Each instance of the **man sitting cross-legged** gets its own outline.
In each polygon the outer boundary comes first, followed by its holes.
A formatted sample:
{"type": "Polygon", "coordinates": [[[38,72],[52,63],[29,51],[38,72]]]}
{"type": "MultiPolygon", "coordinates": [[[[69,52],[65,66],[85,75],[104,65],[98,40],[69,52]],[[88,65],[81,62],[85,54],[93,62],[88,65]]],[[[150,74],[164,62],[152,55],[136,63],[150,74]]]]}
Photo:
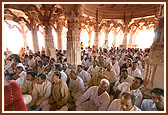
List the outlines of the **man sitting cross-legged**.
{"type": "Polygon", "coordinates": [[[37,77],[37,82],[36,82],[32,92],[32,100],[30,104],[29,105],[32,111],[33,110],[39,110],[46,105],[47,105],[49,97],[51,93],[51,85],[50,81],[47,80],[45,75],[43,74],[39,74],[37,77]]]}
{"type": "Polygon", "coordinates": [[[108,80],[107,79],[103,79],[100,81],[100,85],[98,86],[93,86],[88,89],[79,99],[76,103],[77,108],[75,109],[78,111],[106,111],[110,102],[110,97],[108,93],[107,92],[108,88],[110,84],[108,80]]]}
{"type": "Polygon", "coordinates": [[[54,72],[52,76],[53,85],[52,86],[52,93],[49,99],[48,105],[42,108],[43,111],[47,111],[52,110],[50,111],[60,110],[63,106],[64,108],[67,102],[69,98],[70,100],[70,94],[67,84],[61,80],[61,74],[56,72],[54,72]]]}

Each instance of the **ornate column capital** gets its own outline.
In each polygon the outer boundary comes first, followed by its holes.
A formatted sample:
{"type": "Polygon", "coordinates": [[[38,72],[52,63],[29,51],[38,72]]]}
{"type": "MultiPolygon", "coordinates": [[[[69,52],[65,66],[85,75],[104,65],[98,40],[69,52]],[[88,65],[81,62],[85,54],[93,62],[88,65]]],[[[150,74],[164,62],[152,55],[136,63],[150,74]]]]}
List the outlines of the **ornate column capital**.
{"type": "Polygon", "coordinates": [[[83,9],[81,4],[65,4],[63,5],[62,6],[64,10],[64,13],[67,19],[70,20],[78,19],[81,15],[82,17],[83,9]]]}

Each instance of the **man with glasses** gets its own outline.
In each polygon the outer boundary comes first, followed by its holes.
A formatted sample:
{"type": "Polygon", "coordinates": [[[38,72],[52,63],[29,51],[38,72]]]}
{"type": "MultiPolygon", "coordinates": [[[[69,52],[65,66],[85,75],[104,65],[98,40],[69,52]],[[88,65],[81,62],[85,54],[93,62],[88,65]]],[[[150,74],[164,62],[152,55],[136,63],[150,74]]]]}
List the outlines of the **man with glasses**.
{"type": "Polygon", "coordinates": [[[153,99],[145,99],[142,101],[141,108],[142,111],[164,111],[164,90],[160,88],[155,88],[151,90],[152,98],[153,99]]]}

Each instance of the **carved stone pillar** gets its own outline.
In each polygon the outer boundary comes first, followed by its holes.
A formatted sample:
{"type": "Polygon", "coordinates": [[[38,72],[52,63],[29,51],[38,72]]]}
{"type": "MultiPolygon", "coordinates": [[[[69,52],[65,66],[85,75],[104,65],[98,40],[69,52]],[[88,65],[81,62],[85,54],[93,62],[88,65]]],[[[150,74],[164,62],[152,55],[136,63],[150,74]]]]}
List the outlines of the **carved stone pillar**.
{"type": "Polygon", "coordinates": [[[50,25],[49,26],[47,22],[45,25],[45,43],[46,55],[51,57],[54,58],[55,58],[55,49],[53,37],[52,32],[52,28],[50,25]]]}
{"type": "Polygon", "coordinates": [[[99,32],[98,28],[99,30],[98,25],[98,10],[96,10],[96,19],[95,32],[94,44],[96,49],[100,46],[98,46],[99,44],[99,32]]]}
{"type": "Polygon", "coordinates": [[[119,32],[119,30],[118,32],[116,27],[114,30],[114,35],[113,44],[116,48],[116,37],[119,32]]]}
{"type": "Polygon", "coordinates": [[[133,37],[137,29],[136,26],[134,30],[133,28],[130,33],[130,37],[129,41],[128,48],[132,48],[133,37]]]}
{"type": "Polygon", "coordinates": [[[165,82],[164,75],[164,60],[164,42],[164,12],[163,5],[161,5],[159,14],[157,18],[158,18],[158,23],[156,27],[156,31],[157,30],[155,35],[155,39],[150,49],[151,49],[150,51],[149,58],[145,59],[146,64],[147,66],[145,70],[146,70],[144,78],[144,86],[145,86],[142,90],[146,96],[151,96],[150,94],[150,90],[153,88],[160,88],[164,89],[164,80],[165,82]]]}
{"type": "Polygon", "coordinates": [[[74,5],[66,5],[65,8],[65,12],[67,13],[65,13],[68,20],[68,24],[67,41],[67,63],[71,65],[72,66],[76,66],[80,64],[81,64],[81,55],[80,38],[80,32],[79,21],[79,17],[81,14],[80,5],[76,4],[74,5]]]}
{"type": "Polygon", "coordinates": [[[107,45],[108,47],[108,33],[109,35],[108,27],[105,27],[105,42],[107,45]]]}
{"type": "Polygon", "coordinates": [[[36,28],[32,28],[31,31],[32,35],[33,49],[34,52],[38,52],[39,50],[38,38],[37,33],[37,29],[36,28]]]}
{"type": "Polygon", "coordinates": [[[60,27],[57,32],[57,48],[58,50],[62,50],[62,29],[60,27]]]}
{"type": "Polygon", "coordinates": [[[23,23],[19,23],[21,27],[21,33],[23,37],[24,41],[24,48],[28,47],[27,46],[26,33],[27,35],[28,29],[26,32],[25,28],[25,24],[23,23]]]}
{"type": "Polygon", "coordinates": [[[123,45],[126,49],[127,47],[127,41],[128,29],[128,22],[125,22],[124,27],[125,25],[124,29],[124,32],[123,45]]]}
{"type": "Polygon", "coordinates": [[[91,48],[90,44],[91,46],[91,37],[92,31],[89,31],[88,34],[89,38],[88,43],[88,48],[90,46],[91,48]]]}
{"type": "Polygon", "coordinates": [[[43,24],[45,32],[45,43],[46,55],[52,57],[50,58],[55,58],[56,57],[55,53],[56,49],[55,49],[53,37],[52,32],[52,27],[51,23],[50,16],[49,16],[51,12],[50,13],[51,6],[50,5],[46,5],[44,6],[45,12],[44,13],[44,17],[42,21],[43,21],[43,24]]]}

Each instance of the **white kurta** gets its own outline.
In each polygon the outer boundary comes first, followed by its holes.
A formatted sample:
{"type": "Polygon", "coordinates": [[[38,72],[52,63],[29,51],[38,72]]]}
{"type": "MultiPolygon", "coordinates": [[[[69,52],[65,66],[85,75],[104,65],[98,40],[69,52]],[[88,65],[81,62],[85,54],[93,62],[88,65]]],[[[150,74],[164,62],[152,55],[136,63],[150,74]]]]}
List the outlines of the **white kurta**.
{"type": "Polygon", "coordinates": [[[47,74],[45,74],[47,79],[52,83],[52,77],[53,71],[51,71],[47,74]]]}
{"type": "Polygon", "coordinates": [[[118,77],[116,82],[115,85],[116,86],[117,86],[124,82],[133,83],[131,82],[135,79],[131,76],[129,74],[128,76],[125,80],[123,77],[119,83],[120,77],[118,77]]]}
{"type": "Polygon", "coordinates": [[[133,77],[142,77],[141,72],[137,67],[134,71],[133,71],[131,67],[127,69],[128,71],[128,75],[129,75],[133,77]]]}
{"type": "Polygon", "coordinates": [[[70,71],[72,70],[67,68],[66,71],[63,72],[67,75],[68,78],[70,75],[70,71]]]}
{"type": "Polygon", "coordinates": [[[93,66],[93,65],[89,67],[87,71],[89,74],[93,76],[93,75],[98,73],[99,69],[99,67],[97,65],[94,69],[93,66]]]}
{"type": "Polygon", "coordinates": [[[79,73],[79,77],[83,80],[85,88],[85,91],[88,87],[88,85],[90,81],[91,77],[89,73],[83,70],[79,73]]]}
{"type": "Polygon", "coordinates": [[[22,88],[26,80],[26,72],[22,71],[19,75],[19,77],[20,78],[16,79],[16,81],[22,90],[22,88]]]}
{"type": "Polygon", "coordinates": [[[45,66],[41,66],[43,67],[41,69],[40,65],[37,69],[37,75],[42,74],[44,72],[45,68],[45,66]]]}
{"type": "Polygon", "coordinates": [[[4,70],[7,70],[12,67],[10,66],[15,62],[13,60],[9,62],[4,66],[4,70]]]}
{"type": "Polygon", "coordinates": [[[44,82],[41,84],[39,84],[35,83],[32,93],[32,101],[31,103],[32,105],[37,104],[35,105],[41,108],[44,106],[45,106],[43,102],[47,101],[48,100],[50,95],[51,95],[51,87],[52,85],[46,78],[45,82],[44,82]]]}
{"type": "Polygon", "coordinates": [[[85,63],[85,67],[90,67],[92,64],[93,63],[88,60],[90,59],[87,59],[85,63]]]}
{"type": "Polygon", "coordinates": [[[118,64],[119,63],[114,63],[116,64],[112,65],[112,69],[116,71],[115,72],[117,73],[118,76],[120,73],[120,68],[118,64]]]}
{"type": "Polygon", "coordinates": [[[131,88],[131,84],[127,82],[123,82],[122,84],[118,85],[117,89],[118,87],[118,90],[120,90],[122,95],[123,92],[128,92],[135,96],[135,105],[138,107],[140,107],[141,102],[143,98],[143,96],[140,89],[138,88],[134,90],[131,90],[130,86],[131,88]]]}
{"type": "Polygon", "coordinates": [[[28,69],[33,69],[33,64],[34,66],[35,62],[32,58],[31,60],[28,60],[28,69]]]}
{"type": "MultiPolygon", "coordinates": [[[[121,100],[120,99],[116,99],[114,100],[113,100],[111,104],[109,106],[107,110],[108,111],[123,111],[123,109],[121,107],[121,100]]],[[[138,107],[134,105],[132,109],[129,111],[141,111],[138,107]]]]}
{"type": "Polygon", "coordinates": [[[70,79],[69,88],[71,95],[74,99],[75,103],[83,94],[85,89],[84,86],[83,80],[79,77],[77,75],[77,79],[76,80],[70,79]]]}
{"type": "Polygon", "coordinates": [[[61,80],[66,83],[67,79],[67,75],[66,75],[64,71],[63,73],[63,70],[59,73],[61,73],[61,80]]]}
{"type": "Polygon", "coordinates": [[[108,93],[106,91],[99,96],[98,95],[98,87],[100,86],[93,86],[89,88],[81,97],[76,103],[77,109],[75,110],[80,111],[106,111],[108,107],[110,102],[110,98],[108,93]],[[89,101],[86,100],[90,99],[89,100],[89,101]]]}

